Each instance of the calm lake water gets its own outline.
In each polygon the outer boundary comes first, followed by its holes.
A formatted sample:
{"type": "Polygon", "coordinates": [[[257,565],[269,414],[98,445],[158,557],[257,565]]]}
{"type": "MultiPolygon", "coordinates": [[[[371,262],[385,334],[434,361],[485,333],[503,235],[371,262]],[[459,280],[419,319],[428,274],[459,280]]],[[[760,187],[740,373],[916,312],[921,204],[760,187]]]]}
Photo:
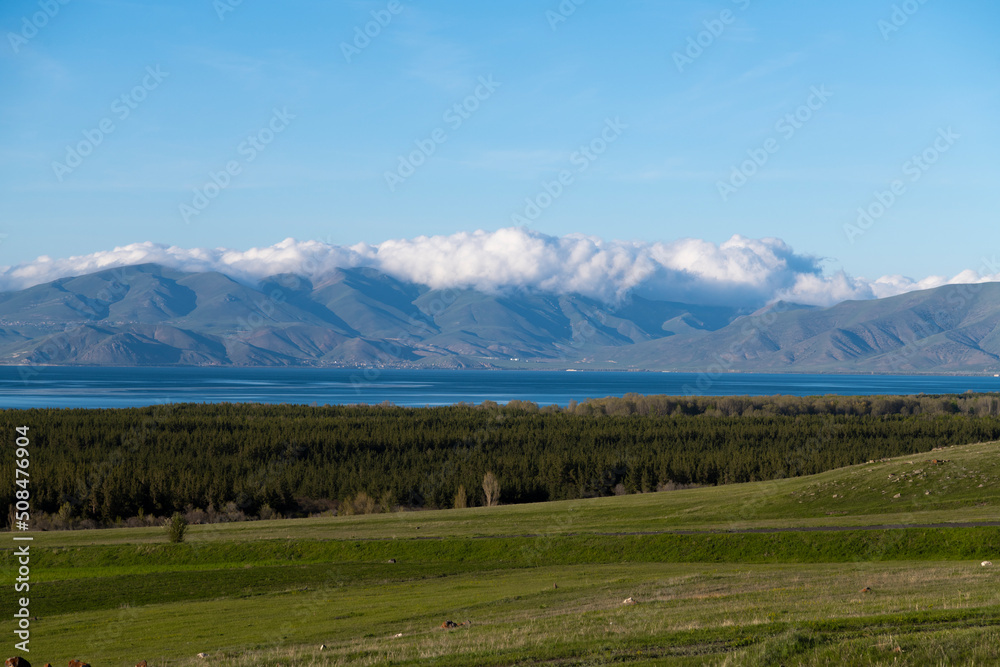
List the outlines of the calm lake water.
{"type": "Polygon", "coordinates": [[[0,408],[59,407],[114,408],[176,402],[236,402],[321,404],[380,403],[384,401],[406,406],[443,405],[464,401],[476,404],[488,399],[501,403],[517,399],[564,406],[571,401],[630,393],[681,395],[726,395],[919,394],[1000,391],[1000,377],[767,374],[726,374],[713,378],[693,373],[627,372],[385,370],[251,368],[113,368],[47,367],[25,368],[0,366],[0,408]]]}

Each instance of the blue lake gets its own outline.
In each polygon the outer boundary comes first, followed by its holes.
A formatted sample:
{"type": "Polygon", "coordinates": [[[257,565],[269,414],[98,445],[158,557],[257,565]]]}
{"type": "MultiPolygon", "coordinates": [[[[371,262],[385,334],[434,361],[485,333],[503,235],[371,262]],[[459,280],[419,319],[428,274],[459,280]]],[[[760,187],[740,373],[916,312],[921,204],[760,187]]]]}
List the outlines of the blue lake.
{"type": "Polygon", "coordinates": [[[22,367],[0,366],[0,408],[57,407],[115,408],[177,402],[238,402],[320,404],[380,403],[384,401],[406,406],[442,405],[462,402],[528,400],[543,404],[566,405],[572,400],[627,394],[716,395],[927,394],[1000,391],[1000,378],[989,376],[927,376],[764,374],[727,373],[714,377],[692,373],[624,372],[393,370],[250,368],[188,368],[22,367]]]}

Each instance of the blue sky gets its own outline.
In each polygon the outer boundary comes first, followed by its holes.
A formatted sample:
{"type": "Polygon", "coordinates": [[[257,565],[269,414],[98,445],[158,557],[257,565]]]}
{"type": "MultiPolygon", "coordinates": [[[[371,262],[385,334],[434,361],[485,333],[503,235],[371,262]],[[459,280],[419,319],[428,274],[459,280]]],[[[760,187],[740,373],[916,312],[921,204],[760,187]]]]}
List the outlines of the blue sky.
{"type": "Polygon", "coordinates": [[[860,277],[954,275],[1000,253],[998,150],[1000,143],[1000,5],[991,1],[646,1],[362,2],[165,2],[10,0],[0,8],[0,79],[4,82],[0,108],[0,266],[91,253],[144,241],[190,248],[269,246],[289,237],[341,245],[525,225],[537,233],[559,237],[574,233],[651,243],[692,237],[718,245],[736,234],[755,239],[777,236],[801,254],[827,258],[822,267],[860,277]],[[858,228],[858,207],[876,214],[858,228]]]}

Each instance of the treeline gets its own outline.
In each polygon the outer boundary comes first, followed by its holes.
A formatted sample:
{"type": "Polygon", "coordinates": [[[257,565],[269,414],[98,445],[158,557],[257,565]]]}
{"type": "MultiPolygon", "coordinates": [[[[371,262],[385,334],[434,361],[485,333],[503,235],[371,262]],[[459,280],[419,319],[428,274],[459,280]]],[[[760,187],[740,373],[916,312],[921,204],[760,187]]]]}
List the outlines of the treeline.
{"type": "Polygon", "coordinates": [[[405,408],[388,405],[318,407],[246,404],[178,404],[132,409],[41,409],[0,411],[0,431],[8,435],[9,450],[0,463],[0,488],[7,499],[14,499],[14,427],[29,426],[32,508],[53,527],[107,525],[126,520],[148,522],[180,510],[196,521],[220,521],[263,516],[294,516],[327,511],[350,512],[486,504],[482,484],[485,473],[495,473],[501,503],[518,503],[642,492],[693,484],[710,485],[763,480],[814,473],[868,460],[926,451],[934,447],[1000,439],[1000,394],[952,396],[876,397],[627,397],[591,400],[563,409],[518,401],[502,406],[491,403],[431,408],[405,408]]]}
{"type": "MultiPolygon", "coordinates": [[[[566,411],[582,415],[602,414],[613,415],[676,415],[741,416],[767,415],[784,416],[807,415],[901,416],[920,415],[944,415],[959,414],[979,416],[1000,416],[1000,393],[979,394],[968,392],[960,395],[850,396],[828,395],[803,397],[782,395],[768,396],[684,397],[674,396],[627,394],[623,397],[610,397],[588,400],[582,403],[571,402],[566,411]]],[[[516,401],[508,404],[533,409],[531,403],[516,401]]]]}

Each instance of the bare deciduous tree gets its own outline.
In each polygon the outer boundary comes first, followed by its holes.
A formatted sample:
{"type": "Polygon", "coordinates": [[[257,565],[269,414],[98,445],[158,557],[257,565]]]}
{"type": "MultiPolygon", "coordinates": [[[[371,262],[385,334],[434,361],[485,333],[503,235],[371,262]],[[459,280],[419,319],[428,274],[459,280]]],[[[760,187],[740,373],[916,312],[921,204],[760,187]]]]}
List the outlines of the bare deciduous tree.
{"type": "Polygon", "coordinates": [[[494,474],[490,471],[484,475],[483,486],[487,506],[495,506],[499,504],[500,488],[499,482],[494,474]]]}

